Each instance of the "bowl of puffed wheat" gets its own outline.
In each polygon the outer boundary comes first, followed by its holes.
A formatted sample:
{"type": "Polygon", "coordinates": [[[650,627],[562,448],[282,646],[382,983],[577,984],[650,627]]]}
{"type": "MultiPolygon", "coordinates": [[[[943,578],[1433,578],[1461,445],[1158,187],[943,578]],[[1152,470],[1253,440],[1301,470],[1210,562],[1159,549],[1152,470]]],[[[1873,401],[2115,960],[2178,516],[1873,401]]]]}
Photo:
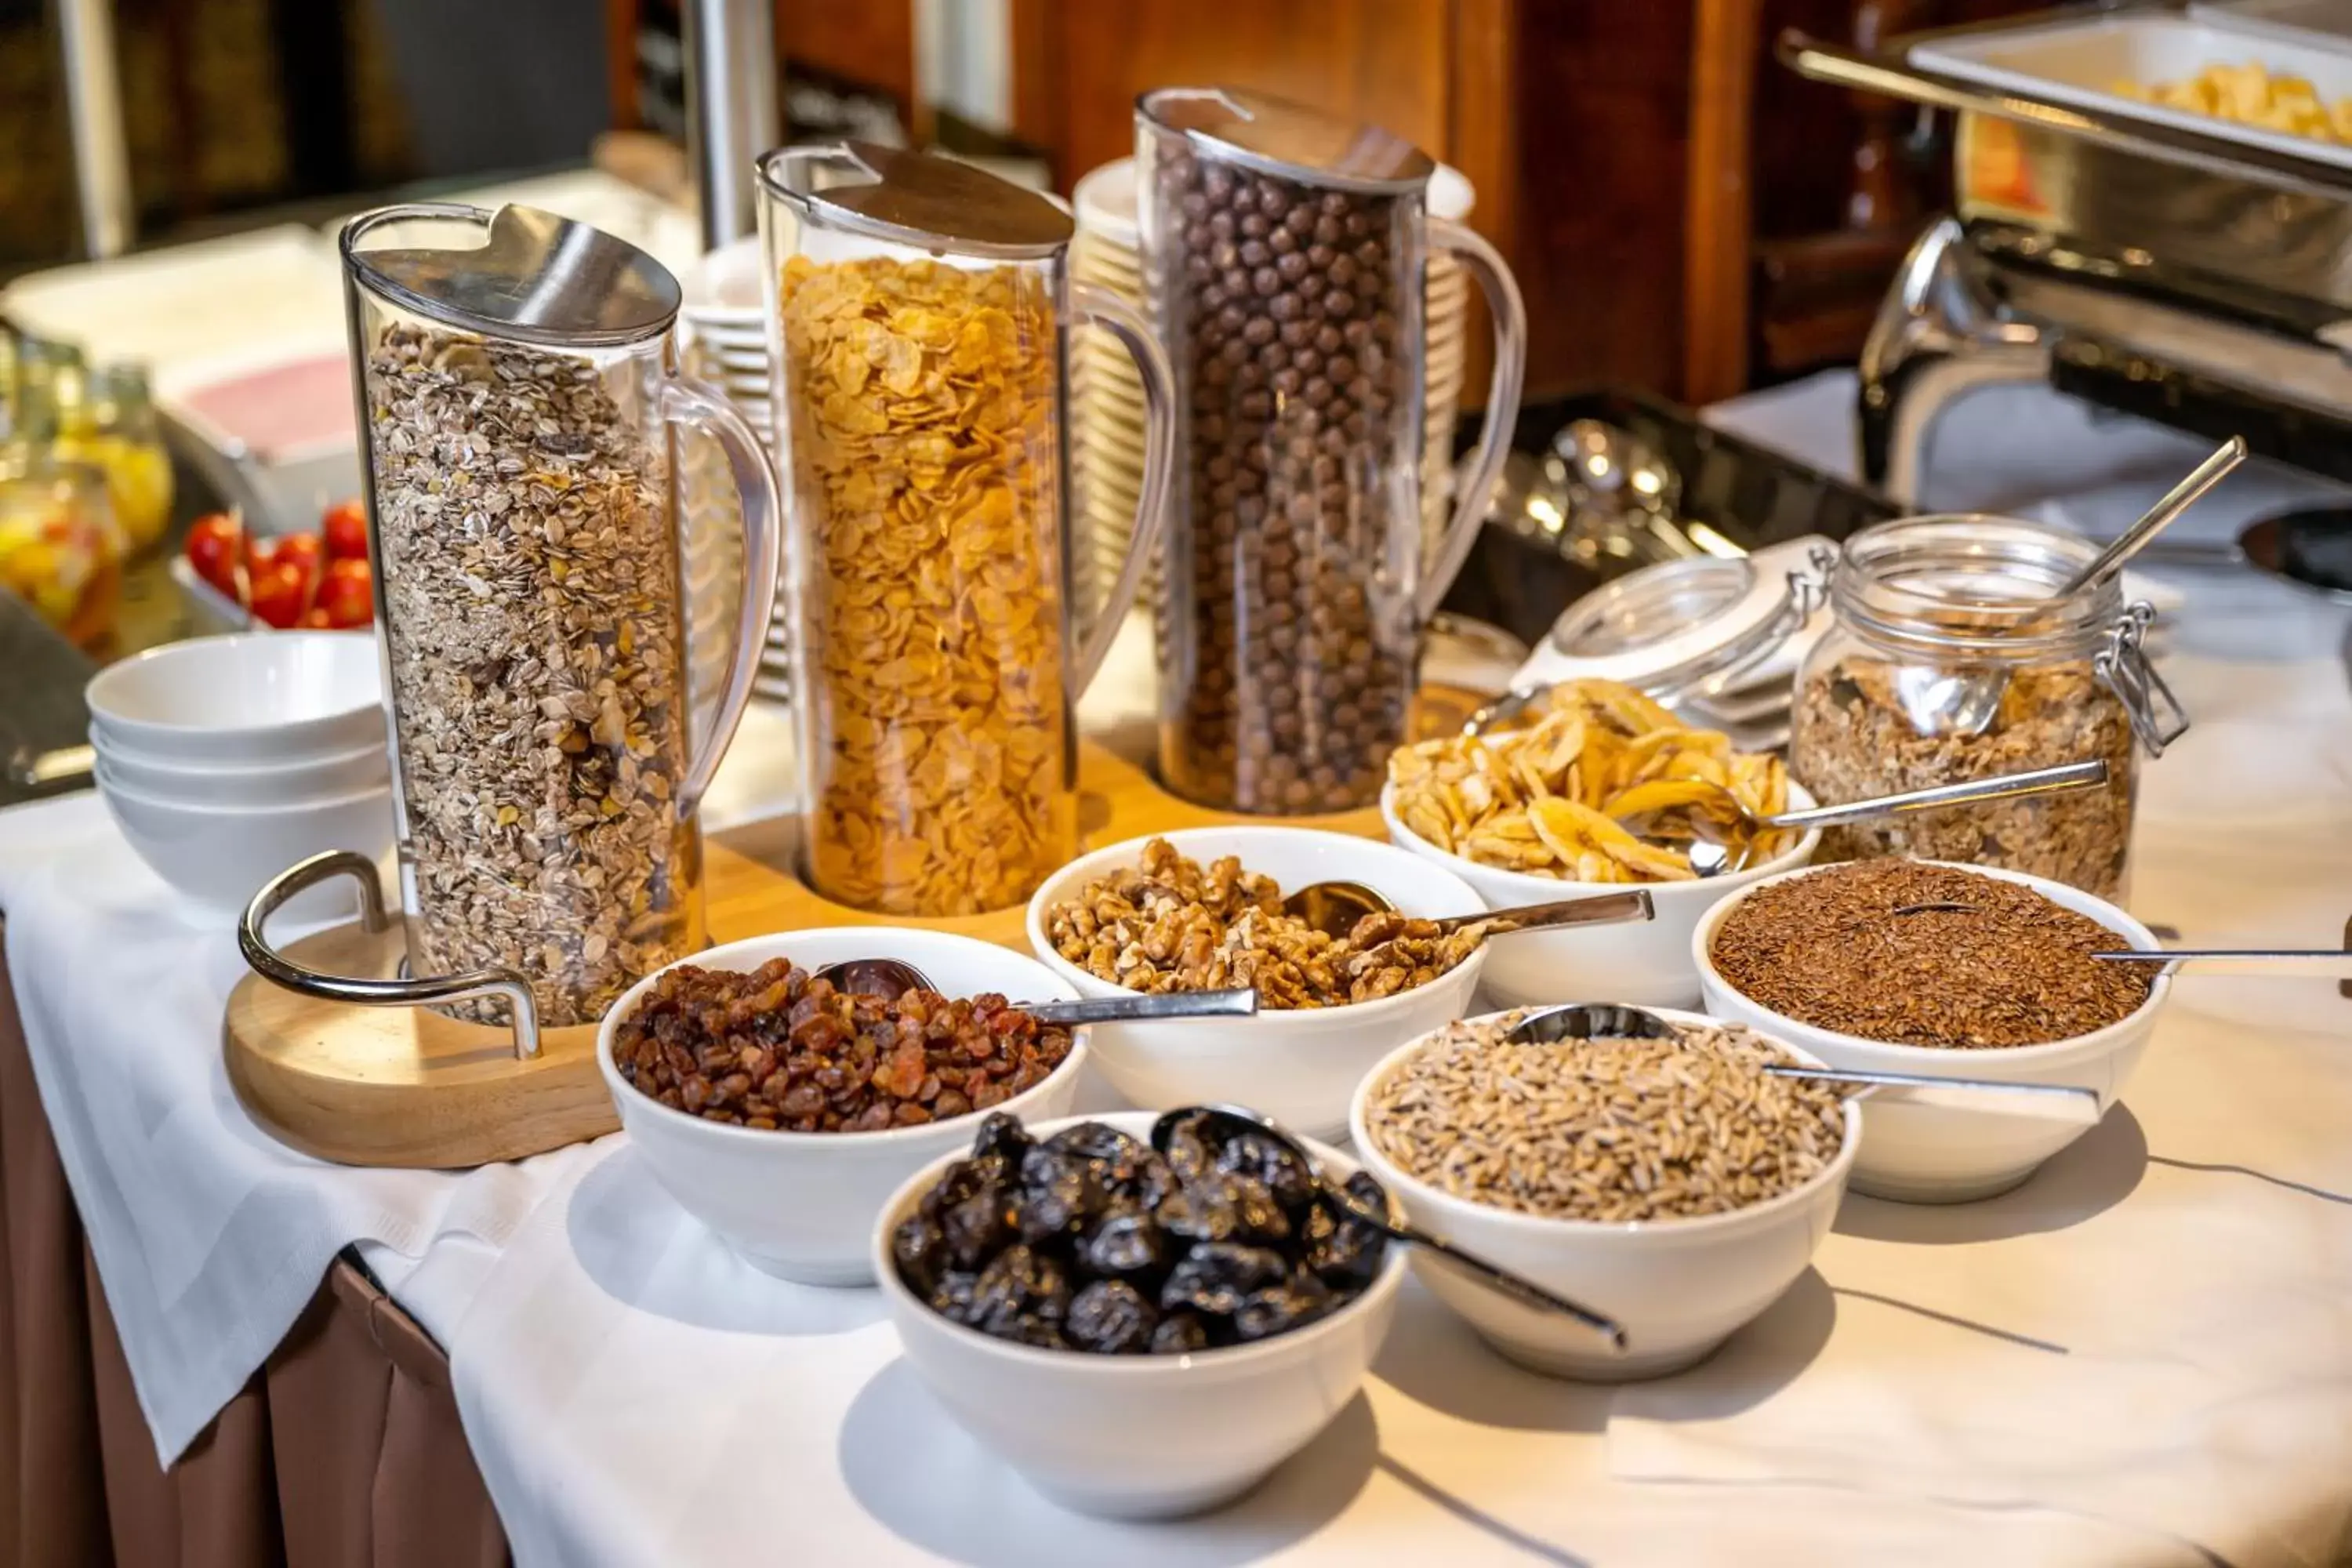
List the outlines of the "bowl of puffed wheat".
{"type": "Polygon", "coordinates": [[[1222,1101],[1249,1105],[1308,1135],[1330,1138],[1344,1130],[1350,1098],[1364,1071],[1398,1045],[1467,1012],[1486,955],[1473,931],[1438,937],[1428,923],[1486,907],[1460,877],[1395,847],[1352,835],[1274,825],[1187,829],[1107,847],[1071,862],[1042,885],[1027,908],[1028,938],[1040,961],[1089,998],[1255,985],[1260,995],[1256,1016],[1097,1026],[1089,1041],[1098,1070],[1134,1105],[1157,1110],[1222,1101]],[[1370,886],[1396,906],[1396,917],[1370,917],[1346,938],[1327,937],[1281,911],[1282,898],[1304,885],[1336,879],[1370,886]]]}

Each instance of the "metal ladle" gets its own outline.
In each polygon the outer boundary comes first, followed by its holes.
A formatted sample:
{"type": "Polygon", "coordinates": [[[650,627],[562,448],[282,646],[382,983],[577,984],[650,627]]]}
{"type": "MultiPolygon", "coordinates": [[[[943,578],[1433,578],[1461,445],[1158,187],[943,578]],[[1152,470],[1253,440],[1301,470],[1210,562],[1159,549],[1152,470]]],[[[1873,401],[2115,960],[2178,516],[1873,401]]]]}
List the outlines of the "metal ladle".
{"type": "MultiPolygon", "coordinates": [[[[1651,921],[1654,912],[1650,894],[1644,889],[1630,890],[1435,919],[1433,934],[1442,937],[1477,924],[1509,922],[1505,928],[1487,931],[1487,940],[1524,932],[1595,924],[1651,921]]],[[[1349,937],[1358,921],[1368,915],[1398,912],[1397,906],[1378,890],[1359,881],[1335,879],[1307,885],[1283,900],[1283,912],[1335,939],[1349,937]]]]}
{"type": "Polygon", "coordinates": [[[1318,1193],[1339,1210],[1394,1240],[1431,1250],[1483,1279],[1527,1307],[1570,1317],[1594,1331],[1620,1353],[1627,1343],[1622,1327],[1613,1319],[1468,1253],[1412,1224],[1370,1207],[1340,1184],[1330,1181],[1310,1152],[1286,1128],[1259,1113],[1235,1106],[1216,1104],[1185,1107],[1164,1112],[1154,1121],[1149,1137],[1153,1148],[1164,1155],[1178,1126],[1193,1117],[1204,1115],[1269,1138],[1298,1159],[1316,1183],[1318,1193]]]}
{"type": "MultiPolygon", "coordinates": [[[[1177,1018],[1251,1016],[1256,1015],[1258,997],[1254,986],[1232,989],[1178,992],[1066,1001],[1011,1004],[1044,1023],[1068,1026],[1177,1018]]],[[[888,957],[842,961],[816,969],[812,978],[826,980],[840,991],[892,1000],[910,990],[937,990],[929,978],[915,965],[888,957]]]]}
{"type": "Polygon", "coordinates": [[[1749,863],[1759,837],[1775,830],[1835,826],[1889,816],[1930,812],[1978,802],[2056,793],[2103,785],[2108,782],[2108,764],[2103,758],[1856,801],[1759,816],[1727,789],[1700,780],[1721,799],[1717,815],[1735,817],[1738,825],[1726,842],[1694,837],[1685,849],[1693,870],[1702,879],[1740,871],[1749,863]]]}
{"type": "MultiPolygon", "coordinates": [[[[1761,1069],[1767,1076],[1864,1086],[1870,1091],[1893,1090],[1906,1102],[1979,1112],[1990,1111],[2087,1126],[2100,1121],[2103,1112],[2096,1089],[2082,1086],[2000,1082],[1903,1073],[1774,1064],[1761,1069]]],[[[1592,1039],[1679,1039],[1682,1032],[1666,1020],[1638,1007],[1610,1004],[1572,1004],[1537,1012],[1521,1020],[1506,1037],[1512,1042],[1549,1044],[1592,1039]]]]}

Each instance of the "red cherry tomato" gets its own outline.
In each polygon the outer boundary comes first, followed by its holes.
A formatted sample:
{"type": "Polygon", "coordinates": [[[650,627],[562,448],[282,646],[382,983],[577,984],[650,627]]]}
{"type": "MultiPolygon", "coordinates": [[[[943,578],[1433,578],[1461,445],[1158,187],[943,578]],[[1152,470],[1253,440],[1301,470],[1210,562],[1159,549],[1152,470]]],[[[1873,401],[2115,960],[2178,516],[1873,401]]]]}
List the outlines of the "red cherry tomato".
{"type": "Polygon", "coordinates": [[[368,561],[362,558],[332,560],[329,563],[317,605],[327,612],[331,625],[341,629],[369,625],[373,617],[373,578],[368,561]]]}
{"type": "Polygon", "coordinates": [[[304,571],[306,585],[313,587],[322,580],[327,562],[327,551],[321,536],[316,533],[297,533],[279,537],[274,542],[269,557],[270,564],[293,563],[304,571]]]}
{"type": "Polygon", "coordinates": [[[321,605],[316,605],[303,613],[296,626],[300,629],[336,629],[325,608],[321,605]]]}
{"type": "Polygon", "coordinates": [[[235,593],[234,563],[237,561],[242,533],[235,519],[226,514],[217,513],[201,517],[191,526],[184,550],[192,567],[203,580],[232,596],[235,593]]]}
{"type": "Polygon", "coordinates": [[[329,508],[323,516],[322,524],[326,555],[331,559],[364,559],[367,552],[367,521],[362,502],[353,498],[329,508]]]}
{"type": "Polygon", "coordinates": [[[297,561],[273,562],[252,577],[251,610],[255,616],[272,627],[282,629],[293,627],[310,605],[310,581],[303,567],[297,561]]]}

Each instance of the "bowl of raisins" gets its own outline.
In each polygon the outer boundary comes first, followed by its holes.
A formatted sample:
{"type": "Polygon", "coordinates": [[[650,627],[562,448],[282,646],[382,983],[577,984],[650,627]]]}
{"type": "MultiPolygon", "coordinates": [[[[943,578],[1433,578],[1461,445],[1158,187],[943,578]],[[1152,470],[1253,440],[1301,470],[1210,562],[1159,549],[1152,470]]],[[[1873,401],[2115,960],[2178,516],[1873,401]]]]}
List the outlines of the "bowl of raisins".
{"type": "Polygon", "coordinates": [[[991,1110],[1054,1117],[1069,1109],[1086,1056],[1085,1031],[1044,1024],[1016,1004],[1076,999],[1076,991],[1034,960],[988,942],[949,933],[887,927],[852,927],[780,933],[719,946],[650,974],[616,1001],[600,1027],[598,1060],[625,1130],[660,1185],[750,1264],[789,1280],[826,1286],[871,1284],[870,1235],[887,1198],[911,1174],[968,1146],[974,1129],[991,1110]],[[940,988],[889,998],[842,991],[814,973],[830,963],[878,957],[907,962],[940,988]]]}
{"type": "MultiPolygon", "coordinates": [[[[1027,1122],[999,1113],[982,1121],[967,1151],[919,1172],[887,1202],[873,1241],[873,1267],[911,1366],[956,1420],[1047,1498],[1077,1512],[1113,1518],[1168,1518],[1211,1509],[1241,1495],[1316,1436],[1353,1398],[1391,1322],[1405,1252],[1324,1197],[1311,1172],[1277,1142],[1207,1120],[1180,1124],[1163,1153],[1149,1145],[1151,1112],[1027,1122]]],[[[1327,1178],[1385,1205],[1387,1196],[1350,1158],[1305,1139],[1327,1178]]]]}

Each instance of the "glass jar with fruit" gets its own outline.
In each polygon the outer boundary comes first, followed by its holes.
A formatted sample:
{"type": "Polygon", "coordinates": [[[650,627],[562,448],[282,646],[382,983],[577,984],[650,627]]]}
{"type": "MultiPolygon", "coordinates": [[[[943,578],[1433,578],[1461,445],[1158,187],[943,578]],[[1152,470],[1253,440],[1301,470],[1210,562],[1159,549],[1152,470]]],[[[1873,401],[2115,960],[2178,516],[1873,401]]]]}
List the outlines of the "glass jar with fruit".
{"type": "Polygon", "coordinates": [[[0,586],[17,595],[77,646],[89,648],[101,642],[112,628],[120,599],[123,542],[112,518],[104,479],[93,469],[21,451],[13,456],[0,455],[0,586]]]}
{"type": "Polygon", "coordinates": [[[103,473],[115,518],[133,551],[143,550],[160,540],[170,521],[173,486],[170,458],[160,434],[143,367],[120,363],[86,370],[78,364],[61,367],[55,382],[59,429],[53,449],[60,458],[91,464],[103,473]]]}
{"type": "Polygon", "coordinates": [[[22,345],[5,443],[0,443],[0,586],[15,593],[77,645],[88,647],[100,643],[111,630],[119,604],[125,541],[113,515],[103,474],[91,467],[62,459],[56,449],[58,427],[53,374],[59,366],[78,366],[79,356],[27,342],[22,345]]]}

